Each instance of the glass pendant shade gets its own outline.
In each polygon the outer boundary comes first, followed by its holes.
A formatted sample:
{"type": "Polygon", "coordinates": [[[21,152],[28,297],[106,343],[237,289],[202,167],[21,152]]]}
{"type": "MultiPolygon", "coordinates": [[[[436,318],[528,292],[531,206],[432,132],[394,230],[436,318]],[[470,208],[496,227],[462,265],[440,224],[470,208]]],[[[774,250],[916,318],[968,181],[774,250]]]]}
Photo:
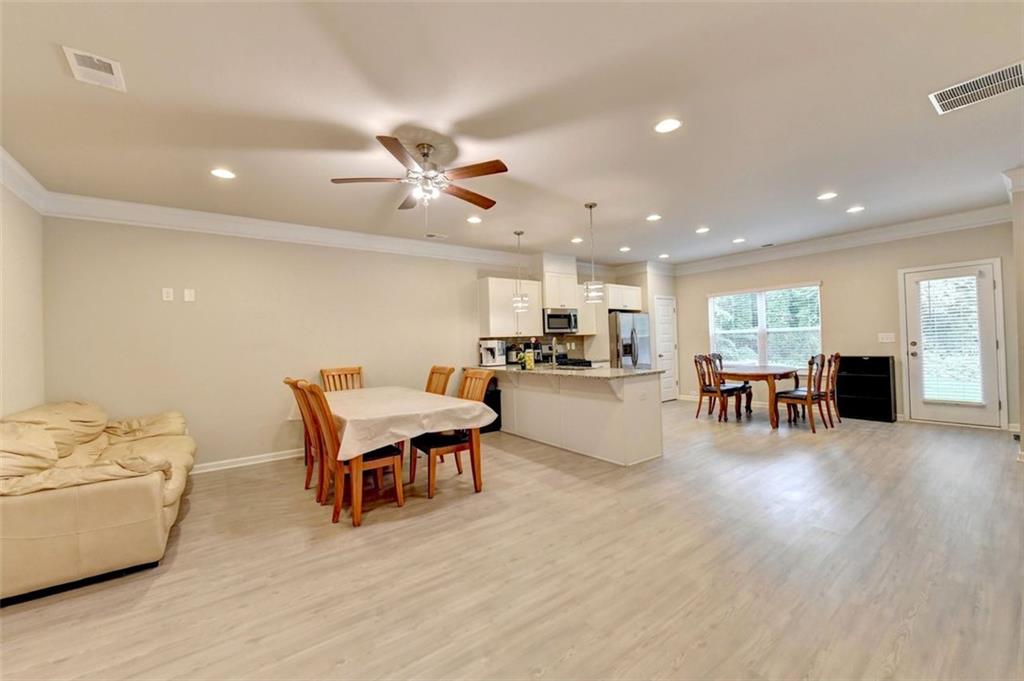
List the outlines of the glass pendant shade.
{"type": "Polygon", "coordinates": [[[600,281],[592,281],[594,280],[584,282],[584,302],[588,304],[596,304],[602,302],[604,294],[604,283],[600,281]]]}
{"type": "Polygon", "coordinates": [[[517,230],[513,233],[516,237],[517,264],[516,271],[515,291],[512,297],[512,308],[514,314],[526,313],[529,309],[529,295],[521,290],[521,271],[520,267],[521,263],[521,236],[525,233],[521,230],[517,230]]]}

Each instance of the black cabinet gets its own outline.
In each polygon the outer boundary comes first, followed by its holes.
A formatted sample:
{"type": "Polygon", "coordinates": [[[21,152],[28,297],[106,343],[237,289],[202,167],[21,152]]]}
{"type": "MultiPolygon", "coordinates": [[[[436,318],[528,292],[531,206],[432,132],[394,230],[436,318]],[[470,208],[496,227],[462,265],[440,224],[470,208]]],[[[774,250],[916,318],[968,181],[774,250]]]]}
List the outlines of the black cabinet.
{"type": "Polygon", "coordinates": [[[842,356],[837,379],[837,405],[842,418],[847,418],[889,422],[896,422],[895,371],[895,365],[893,356],[842,356]]]}

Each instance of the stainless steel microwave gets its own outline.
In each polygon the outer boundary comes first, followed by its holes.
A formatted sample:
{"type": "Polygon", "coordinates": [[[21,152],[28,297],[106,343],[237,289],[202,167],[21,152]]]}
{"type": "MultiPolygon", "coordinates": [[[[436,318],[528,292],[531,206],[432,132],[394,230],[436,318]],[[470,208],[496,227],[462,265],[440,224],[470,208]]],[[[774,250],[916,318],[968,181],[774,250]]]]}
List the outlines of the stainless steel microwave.
{"type": "Polygon", "coordinates": [[[555,308],[547,308],[543,310],[544,330],[546,334],[571,334],[578,332],[578,314],[576,309],[555,308]]]}

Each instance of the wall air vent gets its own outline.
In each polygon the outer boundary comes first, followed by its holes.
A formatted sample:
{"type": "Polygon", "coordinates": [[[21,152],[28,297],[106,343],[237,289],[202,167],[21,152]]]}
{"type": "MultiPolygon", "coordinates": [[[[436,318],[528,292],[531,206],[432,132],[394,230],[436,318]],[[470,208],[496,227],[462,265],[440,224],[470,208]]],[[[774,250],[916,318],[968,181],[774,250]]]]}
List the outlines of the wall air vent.
{"type": "Polygon", "coordinates": [[[1019,62],[928,95],[930,100],[939,115],[962,108],[1024,86],[1024,62],[1019,62]]]}
{"type": "Polygon", "coordinates": [[[63,49],[72,73],[76,80],[124,92],[126,88],[121,66],[118,62],[86,52],[64,46],[63,49]]]}

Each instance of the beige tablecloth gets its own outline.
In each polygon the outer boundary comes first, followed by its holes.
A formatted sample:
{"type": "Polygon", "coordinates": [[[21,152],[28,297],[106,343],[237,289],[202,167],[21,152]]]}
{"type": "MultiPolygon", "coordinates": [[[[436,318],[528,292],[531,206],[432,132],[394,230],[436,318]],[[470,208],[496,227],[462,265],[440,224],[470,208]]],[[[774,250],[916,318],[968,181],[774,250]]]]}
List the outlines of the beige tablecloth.
{"type": "Polygon", "coordinates": [[[326,392],[326,398],[338,423],[342,438],[339,460],[348,460],[363,453],[425,433],[456,429],[468,429],[486,426],[497,418],[497,414],[483,403],[401,387],[377,387],[352,390],[326,392]]]}

